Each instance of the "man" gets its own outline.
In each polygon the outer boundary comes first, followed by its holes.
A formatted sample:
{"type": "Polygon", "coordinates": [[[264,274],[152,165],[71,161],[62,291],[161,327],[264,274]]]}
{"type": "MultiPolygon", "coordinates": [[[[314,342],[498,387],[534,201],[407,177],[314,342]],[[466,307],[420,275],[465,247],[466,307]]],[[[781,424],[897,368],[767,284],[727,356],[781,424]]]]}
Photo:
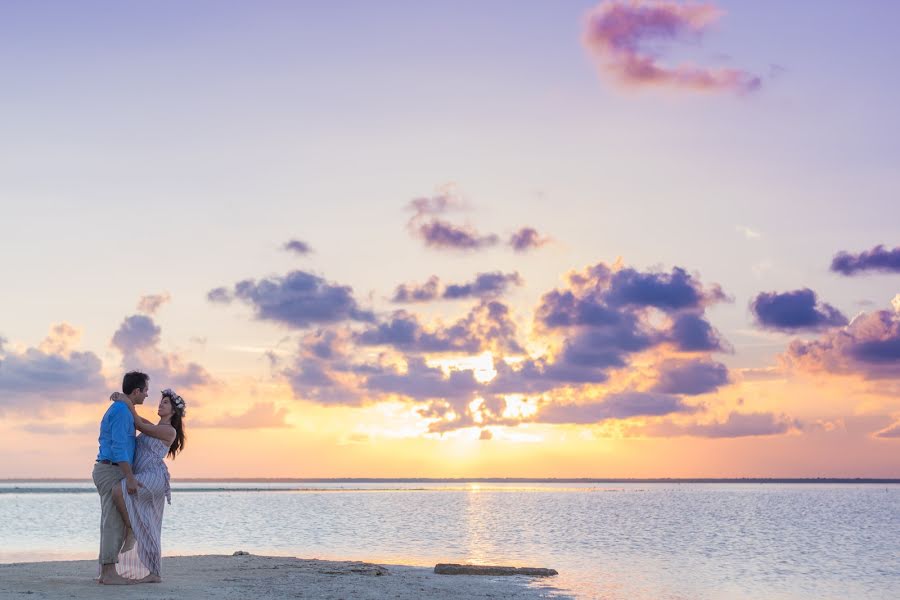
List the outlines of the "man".
{"type": "MultiPolygon", "coordinates": [[[[93,479],[101,500],[101,532],[99,561],[101,565],[99,584],[128,584],[133,582],[118,575],[115,568],[125,535],[125,525],[113,502],[113,489],[125,478],[127,493],[136,494],[139,485],[132,472],[135,449],[135,432],[134,421],[129,409],[122,402],[112,402],[101,420],[99,440],[99,451],[93,471],[93,479]]],[[[148,395],[149,375],[134,371],[125,374],[122,385],[122,391],[136,405],[142,404],[148,395]]]]}

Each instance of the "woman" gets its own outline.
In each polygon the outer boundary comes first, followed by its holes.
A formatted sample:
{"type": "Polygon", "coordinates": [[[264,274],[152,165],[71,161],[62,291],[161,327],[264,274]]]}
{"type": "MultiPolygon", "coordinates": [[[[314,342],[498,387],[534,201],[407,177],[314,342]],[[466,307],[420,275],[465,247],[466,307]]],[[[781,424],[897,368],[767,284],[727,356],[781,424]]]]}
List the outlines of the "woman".
{"type": "Polygon", "coordinates": [[[133,414],[135,427],[142,434],[137,436],[133,472],[138,484],[138,491],[133,495],[127,493],[124,480],[114,489],[113,498],[126,526],[126,539],[120,552],[116,569],[119,575],[143,583],[161,582],[160,564],[161,560],[161,527],[165,500],[171,503],[168,470],[163,460],[167,455],[173,458],[183,449],[185,439],[183,421],[185,414],[185,401],[171,389],[164,389],[157,412],[160,418],[158,423],[154,423],[139,416],[129,398],[116,391],[110,399],[125,403],[133,414]]]}

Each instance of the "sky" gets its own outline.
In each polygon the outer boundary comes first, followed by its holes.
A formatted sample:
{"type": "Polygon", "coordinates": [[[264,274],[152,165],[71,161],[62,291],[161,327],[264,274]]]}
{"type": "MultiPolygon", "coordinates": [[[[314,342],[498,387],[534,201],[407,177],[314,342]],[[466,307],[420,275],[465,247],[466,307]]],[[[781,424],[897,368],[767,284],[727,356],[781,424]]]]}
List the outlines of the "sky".
{"type": "Polygon", "coordinates": [[[598,2],[31,2],[0,5],[0,205],[2,209],[0,323],[0,478],[87,477],[96,454],[98,422],[128,369],[150,373],[150,396],[141,413],[152,418],[162,388],[174,388],[187,400],[187,448],[169,467],[177,477],[900,477],[900,241],[898,189],[900,77],[895,70],[897,3],[698,2],[609,0],[598,2]]]}

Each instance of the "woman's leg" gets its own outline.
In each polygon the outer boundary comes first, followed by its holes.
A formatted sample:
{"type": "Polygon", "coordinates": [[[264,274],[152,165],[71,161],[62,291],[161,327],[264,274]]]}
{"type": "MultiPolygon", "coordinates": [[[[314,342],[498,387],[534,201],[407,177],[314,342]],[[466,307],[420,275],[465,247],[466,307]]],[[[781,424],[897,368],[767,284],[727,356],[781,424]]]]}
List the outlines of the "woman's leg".
{"type": "Polygon", "coordinates": [[[135,538],[122,491],[122,484],[117,484],[113,490],[113,501],[121,516],[126,528],[126,534],[124,543],[121,551],[126,552],[132,549],[135,544],[135,538]]]}

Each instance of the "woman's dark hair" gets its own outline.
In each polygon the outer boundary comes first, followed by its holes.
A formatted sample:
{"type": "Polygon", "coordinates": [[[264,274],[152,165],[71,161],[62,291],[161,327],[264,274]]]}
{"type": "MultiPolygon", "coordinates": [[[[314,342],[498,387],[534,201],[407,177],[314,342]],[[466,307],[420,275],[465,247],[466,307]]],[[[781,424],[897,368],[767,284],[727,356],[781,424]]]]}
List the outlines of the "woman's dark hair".
{"type": "Polygon", "coordinates": [[[173,414],[170,423],[176,432],[176,436],[169,450],[168,455],[174,459],[178,453],[182,451],[184,447],[185,439],[183,420],[182,414],[176,406],[169,399],[173,409],[173,414]]]}
{"type": "Polygon", "coordinates": [[[149,378],[147,374],[137,371],[132,371],[125,374],[122,385],[122,391],[126,396],[136,389],[143,390],[147,385],[149,378]]]}

